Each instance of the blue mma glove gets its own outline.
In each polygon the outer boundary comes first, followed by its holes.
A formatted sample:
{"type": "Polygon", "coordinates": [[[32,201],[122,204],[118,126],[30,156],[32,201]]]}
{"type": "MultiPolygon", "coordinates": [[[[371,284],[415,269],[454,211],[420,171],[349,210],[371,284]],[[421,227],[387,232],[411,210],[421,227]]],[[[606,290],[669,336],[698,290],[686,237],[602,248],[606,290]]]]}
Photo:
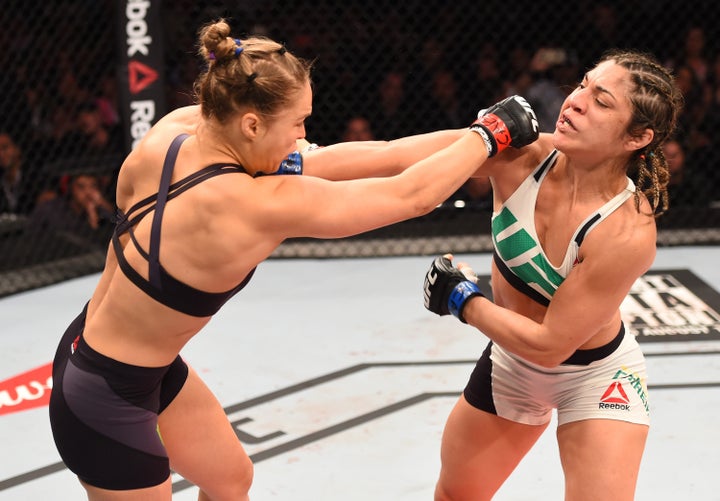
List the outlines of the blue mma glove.
{"type": "Polygon", "coordinates": [[[298,151],[294,151],[285,158],[281,163],[279,168],[274,175],[302,175],[303,169],[303,162],[302,155],[298,151]]]}

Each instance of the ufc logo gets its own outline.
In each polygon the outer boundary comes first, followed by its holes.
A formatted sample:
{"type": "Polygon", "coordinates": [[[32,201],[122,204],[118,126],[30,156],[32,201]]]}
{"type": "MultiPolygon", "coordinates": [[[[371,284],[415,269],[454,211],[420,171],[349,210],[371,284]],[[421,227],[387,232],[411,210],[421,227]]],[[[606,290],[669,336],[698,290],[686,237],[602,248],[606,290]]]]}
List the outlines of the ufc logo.
{"type": "Polygon", "coordinates": [[[531,107],[529,103],[524,99],[518,99],[521,105],[528,113],[532,117],[531,121],[534,131],[537,132],[539,128],[539,124],[534,111],[531,107]]]}
{"type": "Polygon", "coordinates": [[[431,294],[430,287],[434,285],[437,279],[437,270],[433,268],[426,274],[424,286],[424,293],[423,291],[424,299],[424,305],[426,309],[430,309],[430,298],[431,294]]]}

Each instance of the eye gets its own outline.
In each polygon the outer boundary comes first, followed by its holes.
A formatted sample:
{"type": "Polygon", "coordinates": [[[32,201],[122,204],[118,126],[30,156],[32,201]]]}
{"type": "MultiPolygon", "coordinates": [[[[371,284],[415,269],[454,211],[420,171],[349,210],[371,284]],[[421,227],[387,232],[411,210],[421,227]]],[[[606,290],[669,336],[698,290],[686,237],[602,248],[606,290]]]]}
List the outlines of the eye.
{"type": "Polygon", "coordinates": [[[609,106],[604,103],[599,99],[596,98],[595,100],[598,105],[599,106],[603,108],[609,108],[609,106]]]}

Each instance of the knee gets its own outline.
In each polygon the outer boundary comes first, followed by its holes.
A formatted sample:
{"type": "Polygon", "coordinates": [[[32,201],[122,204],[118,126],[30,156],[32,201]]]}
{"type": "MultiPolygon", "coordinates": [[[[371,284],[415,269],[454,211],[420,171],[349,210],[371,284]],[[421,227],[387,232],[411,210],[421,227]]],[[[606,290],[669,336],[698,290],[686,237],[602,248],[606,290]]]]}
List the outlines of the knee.
{"type": "Polygon", "coordinates": [[[239,461],[231,468],[230,467],[221,481],[214,485],[201,488],[200,501],[247,501],[249,498],[249,491],[252,484],[254,473],[254,467],[250,459],[247,456],[239,461]]]}
{"type": "Polygon", "coordinates": [[[443,487],[442,482],[438,481],[435,488],[434,497],[434,501],[453,501],[453,498],[447,490],[443,487]]]}
{"type": "Polygon", "coordinates": [[[440,480],[436,485],[434,495],[434,501],[488,501],[492,500],[494,493],[485,492],[476,486],[456,485],[447,483],[445,484],[440,480]]]}
{"type": "Polygon", "coordinates": [[[229,492],[227,497],[221,499],[234,500],[244,500],[248,499],[248,495],[254,476],[254,466],[249,457],[245,456],[239,464],[236,470],[232,473],[232,477],[228,483],[229,492]]]}

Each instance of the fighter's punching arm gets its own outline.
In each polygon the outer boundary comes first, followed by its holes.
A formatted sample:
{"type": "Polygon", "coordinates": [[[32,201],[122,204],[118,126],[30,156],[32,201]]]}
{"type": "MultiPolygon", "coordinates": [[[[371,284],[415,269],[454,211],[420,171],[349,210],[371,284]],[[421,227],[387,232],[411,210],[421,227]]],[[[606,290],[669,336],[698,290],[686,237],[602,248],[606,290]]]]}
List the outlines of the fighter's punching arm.
{"type": "MultiPolygon", "coordinates": [[[[340,143],[322,148],[312,148],[302,154],[303,174],[333,180],[352,179],[366,177],[382,177],[394,175],[454,142],[464,133],[465,129],[446,130],[405,137],[391,141],[369,141],[340,143]]],[[[533,142],[538,136],[537,120],[531,108],[521,96],[511,96],[481,112],[470,128],[480,134],[485,142],[491,157],[502,151],[509,146],[519,148],[533,142]],[[532,116],[531,127],[511,139],[508,129],[517,130],[528,114],[532,116]]]]}

